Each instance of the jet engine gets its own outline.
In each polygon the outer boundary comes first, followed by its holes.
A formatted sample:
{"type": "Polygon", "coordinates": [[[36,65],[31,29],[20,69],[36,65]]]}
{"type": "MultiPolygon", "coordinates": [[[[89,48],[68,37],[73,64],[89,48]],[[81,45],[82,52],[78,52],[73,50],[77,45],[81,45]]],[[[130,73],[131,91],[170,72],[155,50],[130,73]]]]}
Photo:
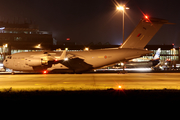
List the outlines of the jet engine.
{"type": "Polygon", "coordinates": [[[30,59],[26,59],[25,64],[31,66],[35,66],[48,65],[48,61],[46,60],[45,60],[38,58],[32,58],[30,59]]]}

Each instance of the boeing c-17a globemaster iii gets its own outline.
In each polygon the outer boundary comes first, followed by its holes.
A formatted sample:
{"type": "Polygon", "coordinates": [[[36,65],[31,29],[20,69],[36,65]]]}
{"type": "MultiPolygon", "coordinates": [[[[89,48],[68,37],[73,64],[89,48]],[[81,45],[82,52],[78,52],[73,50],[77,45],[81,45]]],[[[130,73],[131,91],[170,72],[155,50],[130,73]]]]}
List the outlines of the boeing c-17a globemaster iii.
{"type": "Polygon", "coordinates": [[[88,71],[93,69],[97,69],[102,67],[104,66],[111,65],[118,62],[140,57],[141,56],[147,54],[152,53],[151,51],[143,50],[146,45],[158,31],[162,26],[163,24],[167,24],[168,22],[167,20],[155,18],[142,18],[138,25],[137,26],[125,41],[119,48],[112,48],[95,50],[85,51],[69,52],[71,51],[62,51],[58,52],[50,51],[32,52],[28,52],[16,53],[8,56],[3,62],[3,63],[5,67],[13,70],[14,71],[34,71],[38,72],[49,71],[57,71],[61,73],[80,73],[88,71]]]}

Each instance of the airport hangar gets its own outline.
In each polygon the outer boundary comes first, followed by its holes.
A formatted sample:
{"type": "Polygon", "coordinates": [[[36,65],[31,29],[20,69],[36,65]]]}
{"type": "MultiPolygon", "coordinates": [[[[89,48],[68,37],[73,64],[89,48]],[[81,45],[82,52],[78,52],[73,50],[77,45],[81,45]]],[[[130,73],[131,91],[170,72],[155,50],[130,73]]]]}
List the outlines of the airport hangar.
{"type": "MultiPolygon", "coordinates": [[[[101,43],[96,43],[98,44],[91,43],[87,45],[78,45],[74,42],[70,42],[70,38],[66,38],[65,42],[59,43],[52,37],[52,33],[48,31],[40,31],[38,25],[34,24],[30,22],[18,23],[11,23],[0,21],[0,63],[2,63],[5,57],[8,55],[20,52],[38,51],[45,50],[50,50],[59,51],[63,50],[76,51],[95,49],[112,48],[119,47],[119,45],[112,45],[108,43],[103,44],[101,43]]],[[[175,65],[180,63],[180,53],[179,48],[174,48],[174,47],[173,43],[172,45],[148,45],[144,48],[153,51],[154,53],[146,55],[141,57],[145,58],[152,59],[158,48],[161,48],[161,53],[160,60],[167,60],[171,61],[171,63],[175,65]]]]}

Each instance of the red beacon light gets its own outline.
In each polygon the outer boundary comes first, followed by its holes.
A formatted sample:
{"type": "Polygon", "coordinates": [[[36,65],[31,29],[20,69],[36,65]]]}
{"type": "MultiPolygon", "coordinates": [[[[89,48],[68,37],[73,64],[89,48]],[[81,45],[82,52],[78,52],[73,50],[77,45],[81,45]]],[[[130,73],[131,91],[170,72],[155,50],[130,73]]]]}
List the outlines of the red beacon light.
{"type": "Polygon", "coordinates": [[[71,40],[69,39],[71,38],[66,38],[67,41],[71,40]]]}
{"type": "Polygon", "coordinates": [[[145,14],[145,19],[149,19],[150,18],[146,15],[145,14]]]}
{"type": "Polygon", "coordinates": [[[57,58],[53,60],[56,62],[59,60],[57,58]]]}
{"type": "Polygon", "coordinates": [[[44,69],[43,74],[47,74],[48,72],[49,71],[45,70],[44,69]]]}
{"type": "Polygon", "coordinates": [[[146,22],[150,22],[149,17],[146,15],[144,15],[144,18],[146,22]]]}

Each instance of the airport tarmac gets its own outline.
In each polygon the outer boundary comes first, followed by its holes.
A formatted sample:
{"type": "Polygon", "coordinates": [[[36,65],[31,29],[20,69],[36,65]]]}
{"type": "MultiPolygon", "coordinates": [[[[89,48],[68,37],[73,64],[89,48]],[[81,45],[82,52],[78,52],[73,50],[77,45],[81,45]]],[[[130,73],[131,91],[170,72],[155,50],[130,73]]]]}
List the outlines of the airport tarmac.
{"type": "Polygon", "coordinates": [[[6,90],[10,89],[15,90],[94,90],[115,89],[146,89],[144,90],[152,89],[180,89],[180,73],[129,73],[125,74],[109,73],[103,73],[101,74],[17,74],[13,75],[9,74],[0,74],[0,89],[1,91],[6,89],[6,90]]]}

